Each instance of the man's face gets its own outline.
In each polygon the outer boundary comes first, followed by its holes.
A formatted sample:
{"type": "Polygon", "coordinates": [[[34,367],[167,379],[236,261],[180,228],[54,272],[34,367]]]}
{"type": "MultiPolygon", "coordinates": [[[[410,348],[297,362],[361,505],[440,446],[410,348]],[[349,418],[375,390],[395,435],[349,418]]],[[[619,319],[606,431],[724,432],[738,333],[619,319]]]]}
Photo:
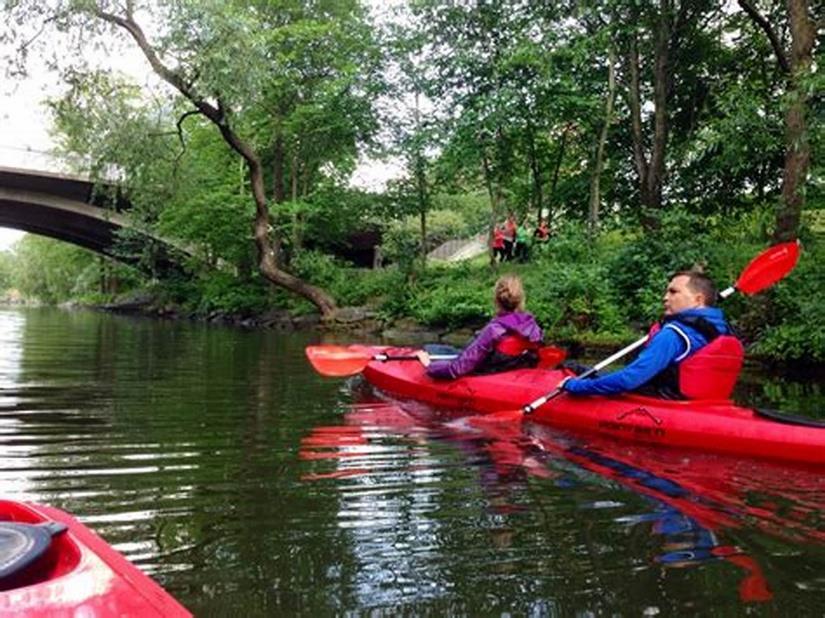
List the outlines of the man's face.
{"type": "Polygon", "coordinates": [[[689,276],[681,275],[673,278],[668,285],[663,299],[664,311],[664,315],[672,315],[688,309],[704,306],[704,299],[702,294],[692,291],[689,286],[689,276]]]}

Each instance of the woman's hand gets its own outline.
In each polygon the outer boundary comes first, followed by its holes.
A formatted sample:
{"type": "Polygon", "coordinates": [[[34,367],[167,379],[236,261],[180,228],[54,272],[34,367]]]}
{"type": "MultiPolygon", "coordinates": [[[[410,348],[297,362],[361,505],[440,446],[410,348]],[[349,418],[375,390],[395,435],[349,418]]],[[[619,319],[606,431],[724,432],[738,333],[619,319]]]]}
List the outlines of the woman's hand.
{"type": "Polygon", "coordinates": [[[428,367],[431,362],[429,354],[423,350],[418,350],[415,355],[424,367],[428,367]]]}

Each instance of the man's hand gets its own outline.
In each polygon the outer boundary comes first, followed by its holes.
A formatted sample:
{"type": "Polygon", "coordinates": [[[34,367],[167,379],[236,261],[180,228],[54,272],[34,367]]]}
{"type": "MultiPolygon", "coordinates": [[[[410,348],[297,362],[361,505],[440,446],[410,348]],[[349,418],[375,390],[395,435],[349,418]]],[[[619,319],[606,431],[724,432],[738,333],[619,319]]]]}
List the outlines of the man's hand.
{"type": "Polygon", "coordinates": [[[431,362],[429,354],[423,350],[418,350],[415,354],[420,362],[424,367],[428,367],[431,362]]]}

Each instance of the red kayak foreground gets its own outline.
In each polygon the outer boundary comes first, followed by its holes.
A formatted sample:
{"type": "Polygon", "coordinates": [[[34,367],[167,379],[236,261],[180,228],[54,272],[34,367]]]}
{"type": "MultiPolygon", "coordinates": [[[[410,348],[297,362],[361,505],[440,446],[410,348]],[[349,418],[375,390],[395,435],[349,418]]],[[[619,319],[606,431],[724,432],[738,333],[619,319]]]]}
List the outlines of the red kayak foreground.
{"type": "Polygon", "coordinates": [[[149,577],[144,574],[102,539],[73,517],[56,508],[0,499],[0,616],[29,618],[69,616],[76,617],[190,617],[191,613],[149,577]]]}
{"type": "MultiPolygon", "coordinates": [[[[578,397],[566,394],[550,400],[529,416],[513,415],[506,416],[511,422],[523,419],[560,428],[599,434],[632,441],[696,449],[704,451],[809,464],[825,464],[825,427],[815,421],[774,413],[770,417],[764,412],[739,406],[729,400],[705,400],[673,401],[635,395],[578,397]]],[[[563,378],[573,374],[563,369],[526,369],[481,376],[467,376],[451,381],[436,381],[426,375],[425,368],[417,361],[380,362],[372,360],[363,370],[363,377],[377,388],[394,396],[423,402],[434,406],[485,414],[516,408],[554,390],[563,378]]],[[[410,354],[410,349],[375,348],[394,354],[410,354]]]]}

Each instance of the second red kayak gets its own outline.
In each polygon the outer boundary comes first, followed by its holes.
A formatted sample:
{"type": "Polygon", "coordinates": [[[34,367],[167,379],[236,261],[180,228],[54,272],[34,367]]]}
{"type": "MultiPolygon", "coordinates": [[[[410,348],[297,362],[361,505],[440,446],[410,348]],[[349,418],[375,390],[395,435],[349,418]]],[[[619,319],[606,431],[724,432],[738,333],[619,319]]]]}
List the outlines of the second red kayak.
{"type": "MultiPolygon", "coordinates": [[[[825,428],[788,415],[775,415],[772,419],[755,410],[739,406],[729,400],[673,401],[633,395],[610,397],[577,397],[565,394],[540,407],[526,419],[548,425],[645,442],[740,455],[813,464],[825,464],[825,428]]],[[[571,374],[564,370],[527,369],[481,376],[467,376],[451,381],[437,381],[428,377],[423,366],[417,361],[373,362],[362,371],[365,379],[381,390],[397,397],[417,400],[431,405],[477,413],[488,413],[517,408],[553,390],[563,377],[571,374]]],[[[391,353],[411,353],[409,349],[398,349],[391,353]]]]}

